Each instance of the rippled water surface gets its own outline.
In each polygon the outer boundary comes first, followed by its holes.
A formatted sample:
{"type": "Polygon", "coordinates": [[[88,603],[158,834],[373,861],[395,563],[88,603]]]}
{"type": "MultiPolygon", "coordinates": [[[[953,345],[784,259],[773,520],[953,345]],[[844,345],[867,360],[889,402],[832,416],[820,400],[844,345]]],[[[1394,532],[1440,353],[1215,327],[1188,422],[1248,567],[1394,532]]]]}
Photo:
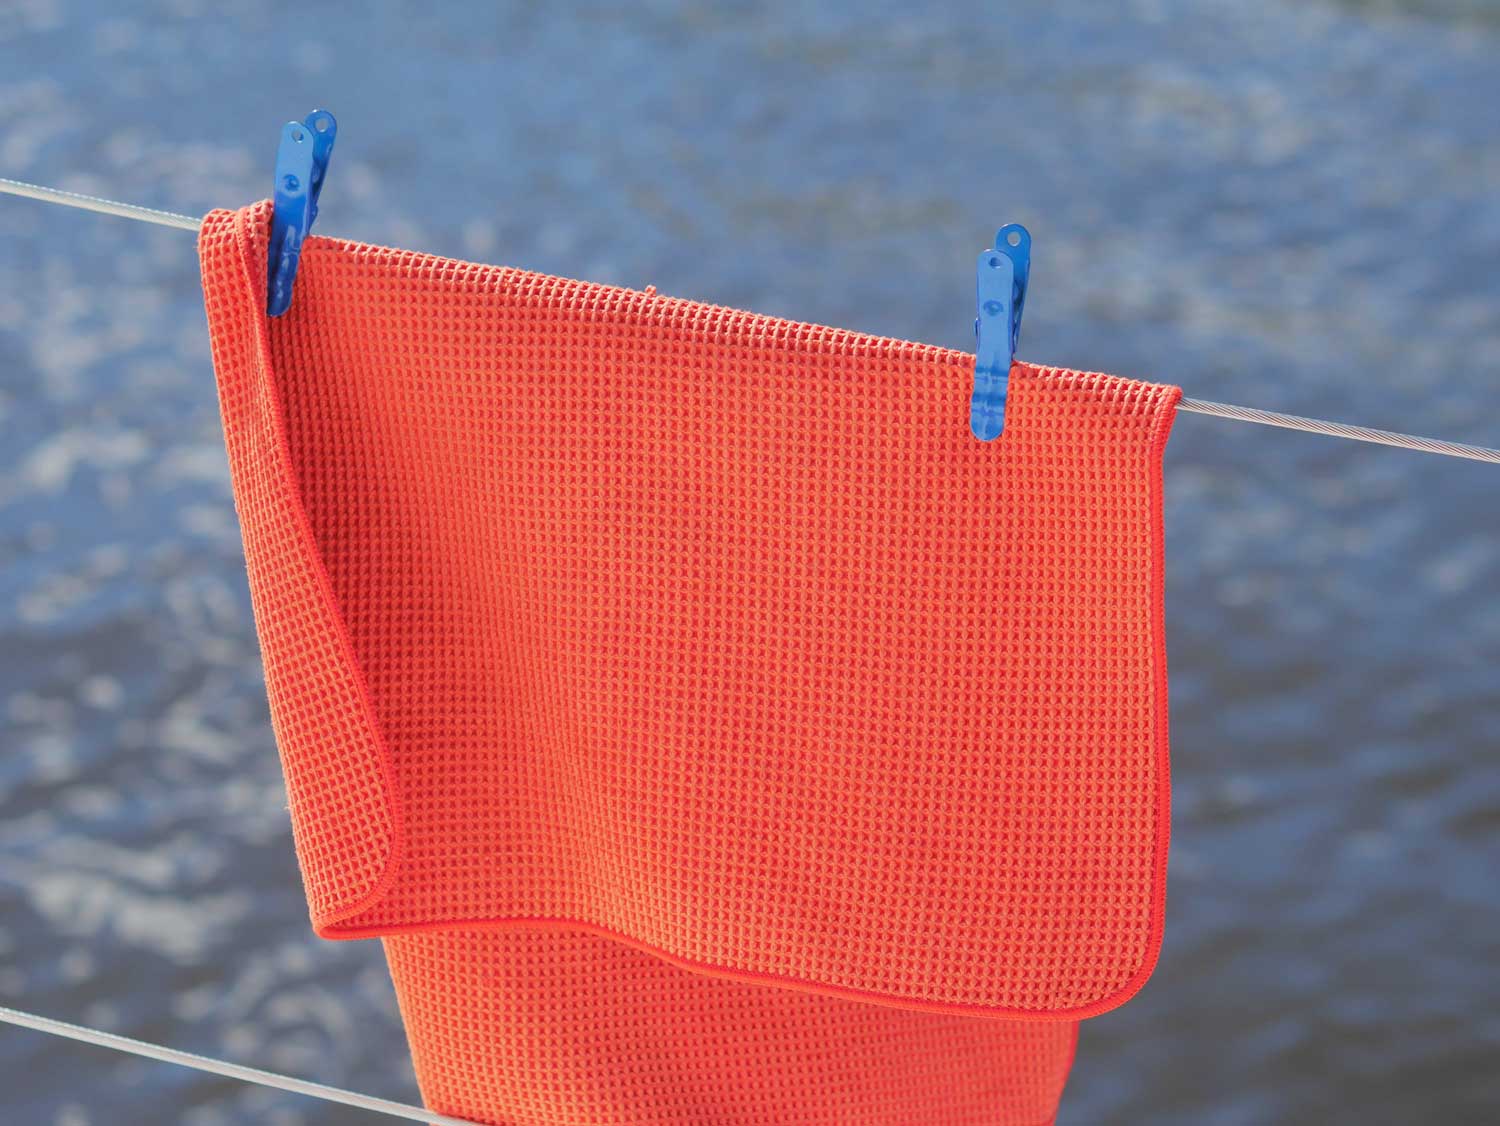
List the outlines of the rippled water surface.
{"type": "MultiPolygon", "coordinates": [[[[1193,395],[1500,445],[1500,12],[1485,2],[1397,5],[1156,2],[972,7],[911,4],[599,7],[253,4],[228,17],[192,0],[138,5],[20,0],[0,7],[0,173],[195,214],[266,195],[279,122],[326,103],[342,127],[319,224],[325,232],[619,283],[961,348],[971,341],[973,253],[1005,219],[1026,221],[1037,240],[1022,352],[1026,358],[1180,383],[1193,395]]],[[[1168,602],[1175,802],[1167,937],[1160,969],[1134,1003],[1086,1025],[1062,1123],[1480,1123],[1500,1118],[1500,685],[1500,470],[1182,415],[1167,454],[1168,602]]],[[[0,199],[0,1002],[406,1100],[416,1093],[378,944],[324,944],[309,934],[266,709],[218,421],[191,235],[0,199]]],[[[359,1115],[14,1031],[0,1031],[6,1123],[354,1123],[359,1115]]]]}

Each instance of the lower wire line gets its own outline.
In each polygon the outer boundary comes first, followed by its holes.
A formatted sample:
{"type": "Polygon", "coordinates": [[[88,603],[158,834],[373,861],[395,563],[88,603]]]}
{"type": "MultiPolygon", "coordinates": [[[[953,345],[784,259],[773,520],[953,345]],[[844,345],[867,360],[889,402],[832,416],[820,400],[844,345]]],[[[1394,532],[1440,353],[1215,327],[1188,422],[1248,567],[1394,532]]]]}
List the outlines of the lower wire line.
{"type": "Polygon", "coordinates": [[[276,1089],[403,1119],[443,1126],[479,1126],[471,1120],[439,1114],[421,1107],[366,1095],[275,1073],[206,1057],[0,1006],[0,1021],[25,1028],[248,1083],[276,1089]]]}
{"type": "MultiPolygon", "coordinates": [[[[1177,406],[1180,410],[1244,422],[1396,447],[1447,456],[1500,464],[1500,449],[1434,439],[1336,422],[1327,421],[1184,397],[1177,406]]],[[[190,216],[129,204],[0,177],[0,191],[42,201],[180,229],[198,231],[202,221],[190,216]]]]}

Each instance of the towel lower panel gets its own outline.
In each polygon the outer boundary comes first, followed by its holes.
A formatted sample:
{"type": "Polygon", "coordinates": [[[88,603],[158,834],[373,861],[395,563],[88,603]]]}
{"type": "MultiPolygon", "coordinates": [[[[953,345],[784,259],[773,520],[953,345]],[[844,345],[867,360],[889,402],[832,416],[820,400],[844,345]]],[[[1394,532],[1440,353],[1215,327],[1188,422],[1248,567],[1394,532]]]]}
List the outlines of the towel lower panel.
{"type": "Polygon", "coordinates": [[[567,930],[506,928],[414,933],[383,939],[424,1099],[434,1111],[507,1126],[557,1126],[579,1124],[984,1124],[988,1126],[1045,1126],[1053,1121],[1073,1057],[1077,1024],[1002,1021],[914,1012],[692,973],[609,939],[567,930]]]}

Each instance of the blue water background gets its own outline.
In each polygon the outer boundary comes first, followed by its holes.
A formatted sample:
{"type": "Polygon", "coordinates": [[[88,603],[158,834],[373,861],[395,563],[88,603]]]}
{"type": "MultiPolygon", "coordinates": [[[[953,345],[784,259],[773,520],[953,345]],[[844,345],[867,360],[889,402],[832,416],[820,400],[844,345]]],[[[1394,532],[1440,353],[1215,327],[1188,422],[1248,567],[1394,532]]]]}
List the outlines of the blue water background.
{"type": "MultiPolygon", "coordinates": [[[[971,346],[974,253],[1004,220],[1025,221],[1036,239],[1023,357],[1178,383],[1191,395],[1500,445],[1500,9],[1491,4],[1206,3],[647,5],[246,4],[22,1],[0,6],[0,173],[194,214],[266,196],[279,123],[326,104],[342,126],[319,226],[328,233],[633,286],[958,348],[971,346]]],[[[1086,1025],[1060,1121],[1067,1124],[1478,1123],[1500,1120],[1500,468],[1181,415],[1166,457],[1167,590],[1175,812],[1166,945],[1157,975],[1131,1005],[1086,1025]]],[[[216,408],[192,235],[0,198],[0,1002],[400,1099],[416,1095],[379,945],[322,943],[309,934],[267,714],[216,408]]],[[[50,1125],[362,1123],[367,1117],[13,1030],[0,1030],[0,1121],[50,1125]]]]}

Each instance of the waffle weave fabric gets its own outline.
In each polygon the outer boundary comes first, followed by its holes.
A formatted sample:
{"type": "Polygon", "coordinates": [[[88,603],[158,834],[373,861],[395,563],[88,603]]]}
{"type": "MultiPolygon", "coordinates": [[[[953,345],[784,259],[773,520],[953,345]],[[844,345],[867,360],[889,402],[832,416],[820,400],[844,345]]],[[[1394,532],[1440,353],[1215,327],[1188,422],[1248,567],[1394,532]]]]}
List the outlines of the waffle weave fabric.
{"type": "Polygon", "coordinates": [[[1054,1120],[1075,1050],[1077,1022],[1008,1021],[915,1012],[694,973],[612,940],[583,932],[498,929],[396,935],[384,940],[424,1097],[431,1108],[484,1121],[544,1126],[580,1123],[789,1126],[943,1126],[1041,1126],[1054,1120]]]}
{"type": "Polygon", "coordinates": [[[1004,437],[980,444],[967,433],[972,356],[637,292],[320,238],[305,247],[290,314],[264,317],[269,203],[206,217],[199,245],[221,405],[268,687],[313,925],[325,937],[385,936],[424,1088],[437,1109],[500,1121],[996,1121],[1032,1126],[1050,1116],[1072,1053],[1073,1021],[1123,1003],[1147,978],[1161,942],[1168,823],[1166,672],[1162,619],[1161,461],[1179,390],[1115,377],[1015,365],[1004,437]],[[776,1109],[780,1074],[808,1074],[814,1057],[833,1070],[855,1061],[886,1070],[848,1092],[850,1112],[776,1109]],[[621,1029],[642,1026],[644,994],[655,999],[663,1058],[632,1056],[621,1029]],[[678,1068],[700,1068],[724,1100],[697,1117],[678,1068]],[[752,1031],[754,1042],[711,1062],[699,1044],[752,1031]],[[613,1117],[588,1100],[618,1098],[636,1109],[613,1117]],[[753,1092],[733,1071],[770,1068],[753,1092]]]}

